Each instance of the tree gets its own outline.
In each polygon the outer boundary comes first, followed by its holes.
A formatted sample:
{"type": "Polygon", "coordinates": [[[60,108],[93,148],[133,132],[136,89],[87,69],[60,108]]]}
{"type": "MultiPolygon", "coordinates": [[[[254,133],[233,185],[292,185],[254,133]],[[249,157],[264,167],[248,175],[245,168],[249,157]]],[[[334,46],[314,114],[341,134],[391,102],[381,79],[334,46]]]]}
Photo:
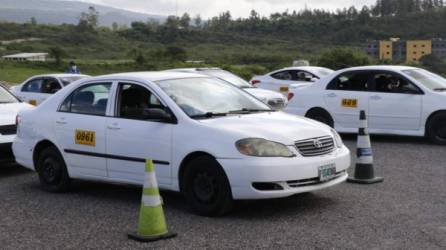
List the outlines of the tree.
{"type": "Polygon", "coordinates": [[[99,12],[97,11],[96,10],[94,6],[90,6],[88,10],[88,12],[82,12],[80,18],[79,17],[79,22],[77,26],[80,31],[91,31],[95,30],[98,26],[99,22],[99,12]]]}
{"type": "Polygon", "coordinates": [[[325,52],[319,57],[318,61],[318,65],[321,66],[337,70],[339,69],[357,66],[369,65],[371,62],[369,58],[365,55],[361,53],[354,51],[350,49],[337,48],[335,49],[329,50],[325,52]]]}
{"type": "Polygon", "coordinates": [[[198,15],[200,14],[196,15],[193,21],[195,26],[197,27],[201,27],[202,25],[202,19],[200,15],[198,15]]]}
{"type": "Polygon", "coordinates": [[[31,17],[30,20],[31,25],[35,26],[36,24],[37,26],[37,21],[35,17],[31,17]]]}
{"type": "Polygon", "coordinates": [[[112,25],[112,30],[114,31],[118,31],[119,30],[119,26],[117,22],[113,22],[112,25]]]}
{"type": "Polygon", "coordinates": [[[54,58],[56,64],[60,66],[62,63],[62,59],[66,57],[67,57],[67,55],[66,51],[61,48],[62,47],[56,46],[55,47],[51,47],[49,50],[49,56],[52,58],[54,58]]]}
{"type": "Polygon", "coordinates": [[[180,26],[185,29],[188,29],[190,25],[191,19],[190,15],[188,13],[184,13],[182,17],[180,18],[179,23],[180,21],[180,26]]]}
{"type": "Polygon", "coordinates": [[[166,48],[164,54],[165,57],[172,60],[173,61],[186,61],[187,59],[187,54],[186,50],[180,47],[174,46],[170,46],[166,48]]]}

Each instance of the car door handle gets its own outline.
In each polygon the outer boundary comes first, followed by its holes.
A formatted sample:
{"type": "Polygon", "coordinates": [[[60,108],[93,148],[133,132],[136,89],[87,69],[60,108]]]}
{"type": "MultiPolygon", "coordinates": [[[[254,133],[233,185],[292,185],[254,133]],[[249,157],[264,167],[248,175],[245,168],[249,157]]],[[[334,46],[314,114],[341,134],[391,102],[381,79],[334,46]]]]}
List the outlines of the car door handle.
{"type": "Polygon", "coordinates": [[[111,124],[107,126],[108,129],[113,130],[120,130],[121,129],[119,125],[120,124],[115,123],[113,124],[111,124]]]}
{"type": "Polygon", "coordinates": [[[333,98],[338,96],[334,93],[329,93],[331,94],[327,94],[327,97],[333,98]]]}
{"type": "Polygon", "coordinates": [[[382,98],[382,97],[378,95],[375,95],[370,97],[372,100],[381,100],[382,98]]]}
{"type": "Polygon", "coordinates": [[[62,125],[63,125],[67,124],[67,120],[66,122],[65,118],[58,118],[60,119],[56,120],[56,123],[62,125]]]}

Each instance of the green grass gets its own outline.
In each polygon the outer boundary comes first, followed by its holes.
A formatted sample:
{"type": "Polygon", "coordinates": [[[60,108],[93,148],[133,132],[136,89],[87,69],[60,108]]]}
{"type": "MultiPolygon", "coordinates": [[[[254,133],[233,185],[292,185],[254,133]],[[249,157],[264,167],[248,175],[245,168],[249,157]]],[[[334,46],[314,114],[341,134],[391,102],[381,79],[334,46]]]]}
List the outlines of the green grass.
{"type": "Polygon", "coordinates": [[[57,71],[49,69],[45,67],[41,67],[31,66],[26,63],[22,64],[16,63],[0,63],[0,81],[4,81],[11,84],[17,84],[22,82],[28,78],[35,75],[52,73],[56,73],[57,71]]]}

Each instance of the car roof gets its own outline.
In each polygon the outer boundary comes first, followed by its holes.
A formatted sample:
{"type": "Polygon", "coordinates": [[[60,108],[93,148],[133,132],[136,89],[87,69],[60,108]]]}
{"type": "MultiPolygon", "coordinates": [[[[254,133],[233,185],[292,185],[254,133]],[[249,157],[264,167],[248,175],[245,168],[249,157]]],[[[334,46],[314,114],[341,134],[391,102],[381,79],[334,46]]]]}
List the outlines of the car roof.
{"type": "Polygon", "coordinates": [[[413,69],[419,69],[415,67],[406,66],[392,65],[372,65],[370,66],[363,66],[347,68],[339,70],[341,72],[349,71],[354,70],[384,70],[399,71],[413,69]]]}
{"type": "Polygon", "coordinates": [[[281,69],[284,70],[308,70],[308,71],[320,69],[331,70],[331,69],[323,67],[313,66],[294,66],[292,67],[288,67],[281,69]]]}
{"type": "Polygon", "coordinates": [[[195,72],[206,71],[217,70],[222,71],[222,69],[217,67],[203,67],[199,68],[180,68],[165,70],[168,72],[195,72]]]}
{"type": "Polygon", "coordinates": [[[94,80],[101,79],[139,79],[149,81],[158,81],[175,79],[188,78],[204,78],[208,77],[201,74],[189,73],[185,72],[167,71],[160,71],[156,72],[134,72],[120,73],[100,76],[91,78],[94,80]]]}
{"type": "Polygon", "coordinates": [[[79,74],[62,73],[55,73],[53,74],[45,74],[32,76],[32,78],[39,77],[53,77],[58,78],[69,77],[82,76],[89,77],[89,75],[79,74]]]}

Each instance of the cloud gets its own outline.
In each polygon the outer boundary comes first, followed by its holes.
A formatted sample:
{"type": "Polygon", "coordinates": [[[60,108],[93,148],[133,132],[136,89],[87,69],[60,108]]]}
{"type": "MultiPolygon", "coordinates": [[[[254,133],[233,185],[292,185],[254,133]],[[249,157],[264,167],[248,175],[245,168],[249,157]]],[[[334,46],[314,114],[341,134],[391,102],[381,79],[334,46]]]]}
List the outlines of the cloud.
{"type": "Polygon", "coordinates": [[[193,15],[199,14],[205,17],[211,17],[217,15],[222,12],[229,10],[234,17],[248,16],[251,9],[254,9],[262,15],[268,15],[274,12],[282,12],[286,10],[300,10],[306,7],[311,8],[327,9],[334,10],[340,8],[348,7],[353,5],[359,7],[372,4],[377,0],[319,0],[315,1],[305,0],[83,0],[86,2],[90,2],[107,5],[119,8],[154,14],[171,15],[176,14],[177,4],[178,1],[178,12],[181,13],[187,12],[193,15]]]}

